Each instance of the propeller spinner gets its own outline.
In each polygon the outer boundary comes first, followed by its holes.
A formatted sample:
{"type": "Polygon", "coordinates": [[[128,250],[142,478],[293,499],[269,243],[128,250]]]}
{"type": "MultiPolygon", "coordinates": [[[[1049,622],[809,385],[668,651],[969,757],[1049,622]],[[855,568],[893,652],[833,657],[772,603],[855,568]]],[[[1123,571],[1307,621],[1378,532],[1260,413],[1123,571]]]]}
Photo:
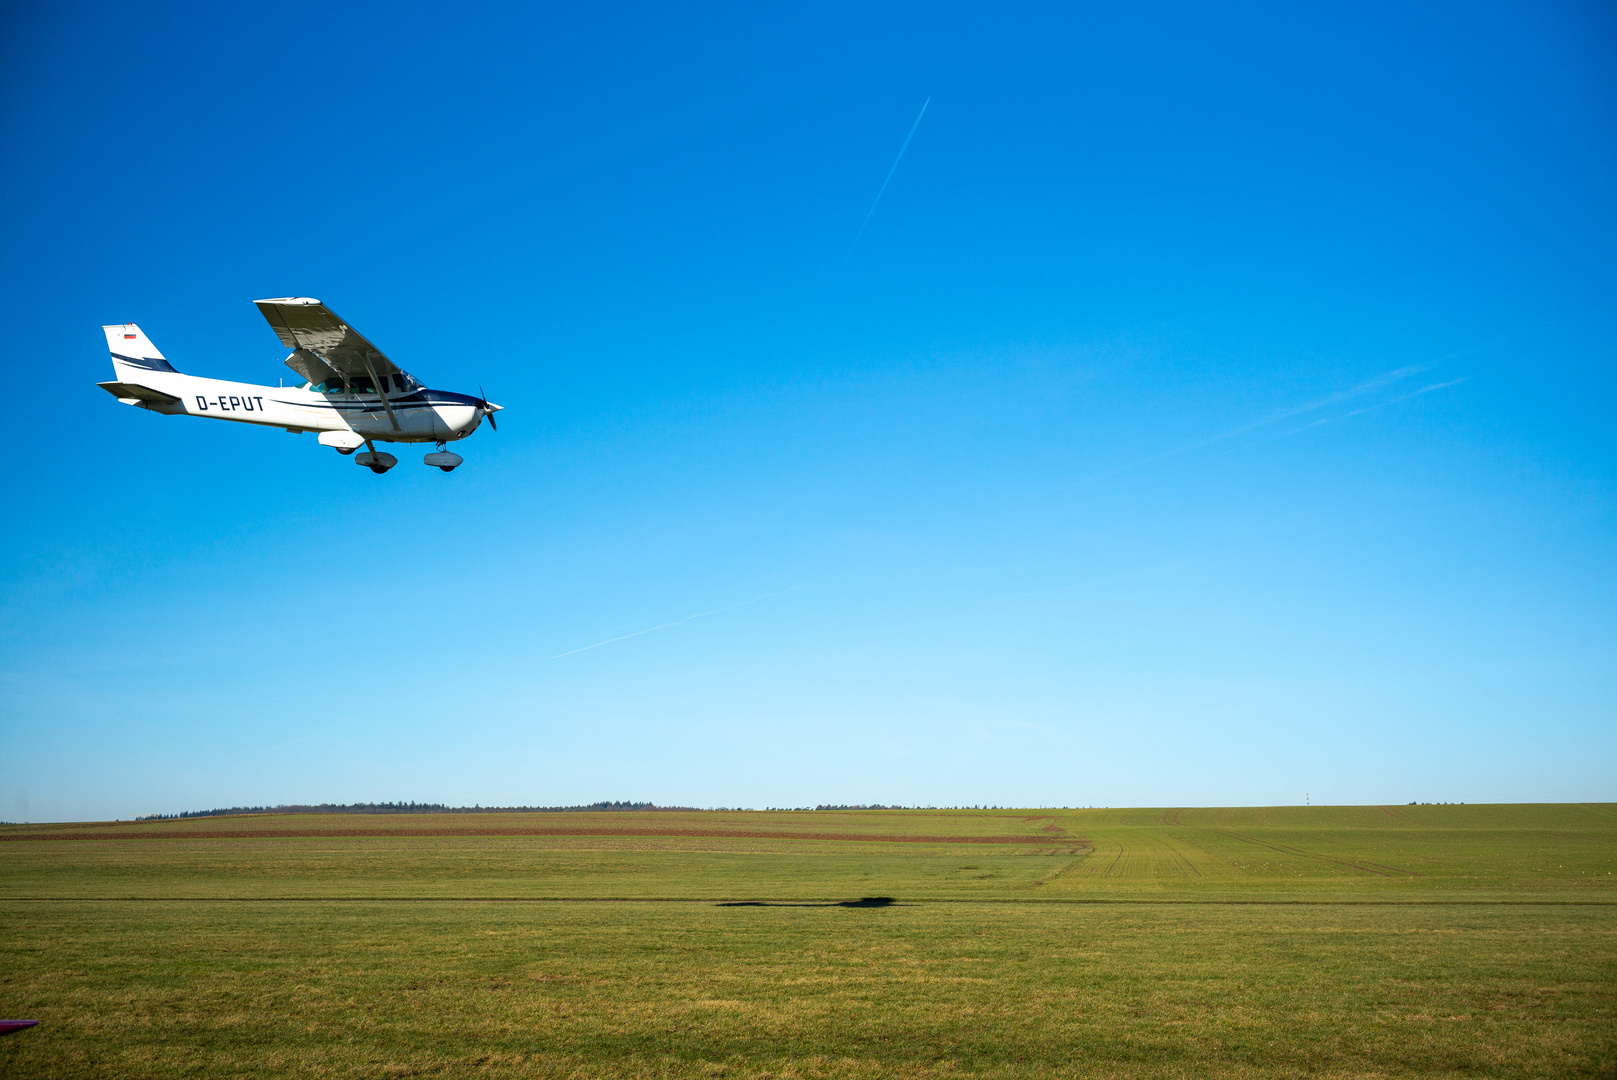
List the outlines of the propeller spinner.
{"type": "Polygon", "coordinates": [[[488,421],[492,430],[497,431],[497,425],[494,420],[493,414],[504,407],[488,401],[481,385],[479,385],[479,394],[478,409],[488,421]]]}

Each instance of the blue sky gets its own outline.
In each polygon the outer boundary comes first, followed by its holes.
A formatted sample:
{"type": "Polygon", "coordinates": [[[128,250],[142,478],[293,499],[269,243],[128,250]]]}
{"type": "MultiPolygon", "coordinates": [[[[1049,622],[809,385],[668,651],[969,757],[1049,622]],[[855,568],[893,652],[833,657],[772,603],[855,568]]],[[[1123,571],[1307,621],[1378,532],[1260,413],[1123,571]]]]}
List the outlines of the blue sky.
{"type": "Polygon", "coordinates": [[[835,803],[1116,805],[1617,799],[1617,379],[1617,19],[1595,3],[1414,5],[556,6],[11,5],[0,18],[0,283],[10,301],[6,378],[20,394],[0,535],[0,817],[100,819],[237,804],[405,799],[507,805],[634,799],[707,807],[835,803]],[[304,436],[146,414],[111,400],[101,323],[137,321],[182,372],[276,383],[284,353],[250,301],[288,294],[320,297],[431,387],[486,392],[507,411],[462,446],[467,466],[447,477],[400,449],[401,466],[379,478],[304,436]],[[872,215],[872,202],[926,100],[931,104],[872,215]]]}

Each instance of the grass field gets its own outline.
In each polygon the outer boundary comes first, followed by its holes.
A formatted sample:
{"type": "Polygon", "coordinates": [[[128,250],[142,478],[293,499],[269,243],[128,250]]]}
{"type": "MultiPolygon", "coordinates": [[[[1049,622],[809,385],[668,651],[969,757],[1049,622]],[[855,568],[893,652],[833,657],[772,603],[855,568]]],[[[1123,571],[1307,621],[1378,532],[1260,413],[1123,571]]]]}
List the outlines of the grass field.
{"type": "Polygon", "coordinates": [[[162,822],[0,827],[0,1014],[42,1019],[42,1027],[0,1040],[0,1075],[17,1076],[1039,1077],[1617,1076],[1617,808],[1606,804],[1089,811],[894,811],[234,817],[162,822]]]}

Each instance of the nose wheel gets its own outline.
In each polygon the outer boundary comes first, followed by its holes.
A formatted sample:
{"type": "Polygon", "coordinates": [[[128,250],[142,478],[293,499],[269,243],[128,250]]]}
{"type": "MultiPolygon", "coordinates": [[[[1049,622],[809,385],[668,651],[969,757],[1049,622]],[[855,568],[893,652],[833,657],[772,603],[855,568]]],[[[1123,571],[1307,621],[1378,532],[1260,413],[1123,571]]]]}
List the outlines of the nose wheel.
{"type": "Polygon", "coordinates": [[[423,459],[425,465],[439,468],[446,473],[450,472],[463,463],[463,459],[460,455],[446,451],[444,442],[440,441],[437,445],[437,451],[425,455],[423,459]]]}

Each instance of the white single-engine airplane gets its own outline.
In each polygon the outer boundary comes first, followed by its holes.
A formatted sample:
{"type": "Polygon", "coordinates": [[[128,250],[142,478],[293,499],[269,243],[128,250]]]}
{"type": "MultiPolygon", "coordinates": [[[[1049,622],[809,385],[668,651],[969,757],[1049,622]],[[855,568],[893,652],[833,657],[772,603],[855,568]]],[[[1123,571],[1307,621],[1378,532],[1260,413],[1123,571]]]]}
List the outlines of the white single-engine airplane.
{"type": "Polygon", "coordinates": [[[427,389],[316,299],[293,297],[254,301],[284,345],[294,352],[283,362],[305,380],[300,387],[270,387],[189,376],[176,371],[135,324],[104,326],[116,379],[97,384],[124,403],[163,414],[199,416],[283,428],[292,433],[319,432],[318,441],[346,455],[365,445],[355,462],[380,475],[397,464],[395,456],[375,449],[374,441],[438,444],[435,452],[425,454],[424,463],[448,472],[462,464],[462,457],[445,449],[446,443],[470,436],[486,416],[495,429],[493,414],[503,408],[482,397],[427,389]]]}

